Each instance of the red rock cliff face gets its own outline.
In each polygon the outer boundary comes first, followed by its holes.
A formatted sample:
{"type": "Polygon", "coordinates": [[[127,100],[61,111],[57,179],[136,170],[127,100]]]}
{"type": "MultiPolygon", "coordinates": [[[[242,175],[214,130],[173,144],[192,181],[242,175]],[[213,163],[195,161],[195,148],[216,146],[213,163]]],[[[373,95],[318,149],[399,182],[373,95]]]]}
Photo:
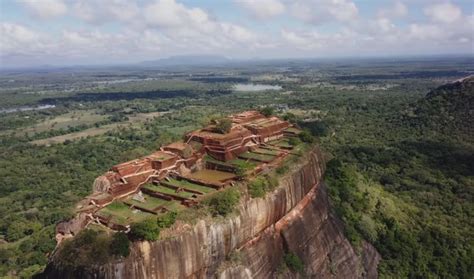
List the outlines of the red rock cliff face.
{"type": "Polygon", "coordinates": [[[243,200],[239,206],[239,213],[222,221],[200,221],[190,230],[175,237],[155,242],[142,242],[134,244],[130,256],[123,260],[105,265],[91,267],[86,270],[64,270],[56,266],[54,261],[50,263],[42,277],[49,278],[208,278],[274,278],[280,276],[287,278],[296,278],[300,275],[281,270],[284,254],[290,252],[299,256],[305,265],[305,274],[313,278],[376,278],[379,255],[371,245],[365,243],[360,251],[356,252],[344,237],[341,226],[330,210],[325,186],[321,182],[324,166],[320,149],[315,149],[304,163],[295,167],[286,177],[281,180],[278,188],[264,198],[243,200]]]}

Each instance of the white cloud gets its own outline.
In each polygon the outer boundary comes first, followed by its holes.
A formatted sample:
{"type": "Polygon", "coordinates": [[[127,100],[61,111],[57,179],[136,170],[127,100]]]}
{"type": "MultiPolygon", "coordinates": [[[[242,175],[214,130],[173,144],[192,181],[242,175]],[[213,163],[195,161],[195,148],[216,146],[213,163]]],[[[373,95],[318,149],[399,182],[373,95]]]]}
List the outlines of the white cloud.
{"type": "Polygon", "coordinates": [[[462,13],[461,9],[457,6],[448,2],[446,3],[437,4],[431,5],[429,6],[424,9],[424,13],[428,16],[434,21],[442,23],[452,23],[457,21],[462,17],[462,13]]]}
{"type": "Polygon", "coordinates": [[[319,33],[315,31],[311,32],[297,32],[289,30],[283,29],[281,31],[281,35],[284,40],[291,45],[299,49],[308,50],[319,48],[322,46],[320,41],[321,37],[319,33]]]}
{"type": "Polygon", "coordinates": [[[343,28],[336,33],[321,33],[315,30],[309,31],[293,31],[284,29],[281,31],[281,35],[284,42],[299,50],[310,51],[323,51],[329,54],[339,53],[340,54],[347,55],[346,50],[357,45],[362,41],[366,39],[366,36],[358,33],[351,29],[343,28]]]}
{"type": "Polygon", "coordinates": [[[291,4],[291,14],[295,17],[308,23],[317,24],[334,21],[349,22],[356,20],[358,16],[358,9],[355,3],[349,0],[297,0],[291,4]]]}
{"type": "Polygon", "coordinates": [[[387,18],[400,18],[405,16],[408,14],[408,10],[405,4],[399,1],[396,1],[389,7],[381,9],[378,12],[378,17],[387,18]]]}
{"type": "Polygon", "coordinates": [[[181,46],[186,46],[189,48],[191,42],[194,48],[201,48],[207,50],[211,48],[227,48],[244,43],[250,44],[248,47],[256,42],[257,37],[253,32],[242,26],[231,23],[219,21],[213,18],[205,11],[199,8],[191,8],[184,5],[173,0],[158,0],[146,7],[144,15],[146,23],[149,28],[159,28],[164,35],[181,46]]]}
{"type": "MultiPolygon", "coordinates": [[[[23,57],[24,63],[41,63],[55,63],[95,63],[136,61],[181,54],[220,54],[233,57],[283,57],[306,56],[392,54],[472,52],[474,16],[464,16],[459,7],[449,3],[429,5],[424,11],[428,18],[412,18],[403,25],[400,20],[408,14],[409,2],[394,1],[378,11],[372,18],[359,16],[357,6],[349,0],[271,0],[235,2],[253,14],[254,18],[247,18],[243,24],[222,19],[196,4],[192,6],[173,0],[99,0],[67,0],[61,1],[44,0],[53,3],[69,3],[70,11],[35,13],[34,19],[38,24],[23,25],[20,16],[17,23],[7,22],[0,23],[0,57],[23,57]],[[53,24],[57,27],[63,20],[58,18],[55,22],[39,20],[56,16],[65,13],[75,16],[74,20],[80,23],[75,27],[69,27],[58,32],[45,31],[53,24]],[[269,20],[268,28],[263,31],[255,27],[262,20],[269,20]],[[271,18],[286,12],[290,15],[287,21],[271,18]],[[335,23],[328,28],[317,26],[324,23],[335,23]],[[104,22],[114,24],[104,26],[104,22]],[[308,24],[301,24],[298,19],[308,24]],[[276,3],[283,5],[280,9],[276,3]]],[[[25,10],[33,14],[31,9],[25,10]]]]}
{"type": "Polygon", "coordinates": [[[132,0],[102,0],[98,1],[84,0],[76,0],[73,6],[74,14],[79,18],[88,23],[95,24],[101,24],[112,21],[127,22],[132,22],[140,14],[140,10],[136,2],[132,0]]]}
{"type": "Polygon", "coordinates": [[[199,9],[194,9],[188,10],[183,4],[177,3],[173,0],[161,0],[154,3],[146,7],[144,13],[145,19],[147,23],[161,27],[179,27],[185,24],[187,20],[194,16],[194,17],[199,18],[198,14],[203,14],[204,12],[199,9]]]}
{"type": "Polygon", "coordinates": [[[66,4],[61,0],[27,0],[19,2],[30,12],[31,16],[37,17],[43,19],[48,19],[52,18],[66,14],[67,10],[68,10],[66,4]]]}
{"type": "Polygon", "coordinates": [[[430,39],[434,40],[441,39],[446,36],[444,32],[439,26],[430,24],[410,24],[407,35],[412,39],[415,40],[426,40],[430,39]]]}
{"type": "Polygon", "coordinates": [[[249,12],[253,16],[258,19],[266,19],[282,14],[286,8],[284,4],[278,0],[257,0],[259,1],[251,0],[236,0],[235,2],[249,12]]]}
{"type": "Polygon", "coordinates": [[[386,33],[393,32],[396,27],[389,19],[381,17],[378,17],[374,22],[375,27],[377,30],[376,34],[377,33],[386,33]]]}
{"type": "Polygon", "coordinates": [[[3,55],[10,53],[20,52],[24,52],[31,48],[32,46],[36,44],[40,37],[37,33],[25,26],[13,23],[3,22],[5,23],[0,23],[0,53],[3,55]]]}

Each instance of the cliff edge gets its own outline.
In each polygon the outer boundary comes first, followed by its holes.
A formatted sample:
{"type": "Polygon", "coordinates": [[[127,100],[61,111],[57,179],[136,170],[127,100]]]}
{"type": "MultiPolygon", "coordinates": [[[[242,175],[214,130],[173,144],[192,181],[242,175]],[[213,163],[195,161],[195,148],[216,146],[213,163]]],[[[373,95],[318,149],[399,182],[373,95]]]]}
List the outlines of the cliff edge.
{"type": "Polygon", "coordinates": [[[298,273],[284,268],[284,255],[292,254],[301,259],[304,269],[301,273],[311,278],[376,278],[380,256],[370,244],[365,243],[356,251],[344,236],[342,226],[331,210],[325,185],[322,181],[325,165],[320,149],[316,148],[305,159],[280,180],[280,185],[276,190],[262,198],[243,198],[238,207],[238,213],[224,219],[201,220],[189,230],[173,237],[154,242],[135,242],[128,257],[119,261],[114,261],[104,265],[90,266],[75,270],[70,270],[59,266],[53,258],[40,278],[272,278],[297,278],[302,276],[298,273]]]}

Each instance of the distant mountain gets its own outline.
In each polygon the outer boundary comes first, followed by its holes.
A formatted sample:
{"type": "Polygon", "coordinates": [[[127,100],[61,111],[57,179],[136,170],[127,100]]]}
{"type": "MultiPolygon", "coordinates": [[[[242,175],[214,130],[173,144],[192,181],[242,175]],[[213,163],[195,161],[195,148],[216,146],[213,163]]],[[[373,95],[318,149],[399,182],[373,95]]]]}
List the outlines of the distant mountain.
{"type": "Polygon", "coordinates": [[[140,65],[147,66],[172,66],[193,65],[209,65],[222,64],[227,63],[233,61],[223,56],[209,55],[185,55],[183,56],[174,56],[166,58],[155,60],[141,62],[140,65]]]}
{"type": "Polygon", "coordinates": [[[411,125],[418,126],[443,133],[449,135],[455,135],[472,140],[474,136],[474,76],[470,76],[441,86],[431,91],[422,99],[412,105],[406,116],[411,125]]]}

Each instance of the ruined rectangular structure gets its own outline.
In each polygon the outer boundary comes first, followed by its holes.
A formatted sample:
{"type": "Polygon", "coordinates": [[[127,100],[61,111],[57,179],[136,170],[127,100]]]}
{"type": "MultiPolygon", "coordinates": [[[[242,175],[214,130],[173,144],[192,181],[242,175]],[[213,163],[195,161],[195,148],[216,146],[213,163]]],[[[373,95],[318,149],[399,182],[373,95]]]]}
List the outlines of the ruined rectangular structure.
{"type": "Polygon", "coordinates": [[[269,118],[257,119],[244,124],[243,126],[248,129],[254,134],[257,135],[260,142],[266,142],[277,139],[283,137],[284,133],[283,131],[291,125],[286,121],[284,121],[276,117],[271,117],[269,118]]]}
{"type": "Polygon", "coordinates": [[[195,141],[201,143],[205,152],[214,158],[223,161],[227,161],[233,159],[241,153],[246,152],[249,145],[255,145],[251,141],[257,137],[247,129],[240,125],[234,125],[228,133],[223,134],[215,132],[212,129],[206,128],[189,133],[186,137],[186,141],[195,141]]]}
{"type": "Polygon", "coordinates": [[[228,117],[232,124],[228,132],[224,133],[217,132],[215,125],[210,125],[199,130],[191,132],[184,136],[184,141],[176,142],[163,146],[152,154],[133,160],[115,165],[107,172],[95,180],[93,193],[80,202],[75,210],[79,213],[91,213],[95,219],[112,228],[124,228],[122,224],[117,224],[115,220],[125,220],[114,215],[114,209],[107,206],[114,201],[120,200],[123,208],[135,211],[127,216],[144,217],[148,214],[159,214],[177,206],[190,206],[199,202],[199,197],[218,190],[231,184],[236,178],[237,163],[244,161],[254,167],[248,172],[254,174],[269,167],[276,162],[280,162],[285,155],[289,154],[287,150],[276,145],[274,141],[284,136],[294,136],[301,130],[276,117],[266,117],[257,111],[246,111],[228,117]],[[274,144],[266,144],[271,140],[274,144]]]}

